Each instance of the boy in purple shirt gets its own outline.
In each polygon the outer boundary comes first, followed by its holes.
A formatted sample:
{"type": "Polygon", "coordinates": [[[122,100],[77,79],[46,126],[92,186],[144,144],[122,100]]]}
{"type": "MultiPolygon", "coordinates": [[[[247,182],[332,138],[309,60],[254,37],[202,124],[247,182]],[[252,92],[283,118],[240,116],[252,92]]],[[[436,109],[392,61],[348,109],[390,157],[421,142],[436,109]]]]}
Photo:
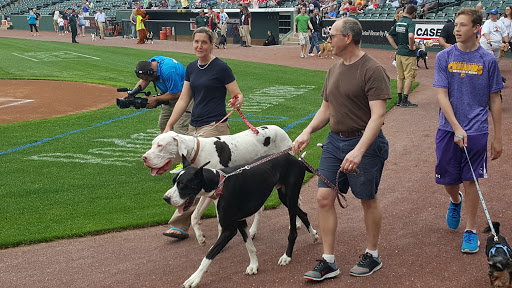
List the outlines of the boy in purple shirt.
{"type": "Polygon", "coordinates": [[[440,107],[438,131],[436,137],[436,148],[437,162],[435,170],[436,183],[443,185],[450,196],[451,200],[446,218],[449,228],[457,229],[460,223],[460,214],[463,197],[465,206],[466,226],[461,246],[462,253],[476,253],[479,248],[479,241],[476,232],[476,221],[477,211],[480,204],[479,197],[464,149],[460,149],[466,147],[473,169],[477,178],[487,178],[487,158],[488,114],[489,106],[492,116],[495,136],[491,144],[491,160],[498,159],[502,154],[501,106],[500,91],[504,89],[496,59],[478,44],[475,37],[481,27],[482,17],[480,11],[472,8],[463,8],[457,13],[454,32],[457,40],[456,44],[442,51],[437,55],[434,80],[433,86],[437,88],[437,95],[440,107]],[[464,188],[464,196],[459,190],[461,182],[464,188]]]}

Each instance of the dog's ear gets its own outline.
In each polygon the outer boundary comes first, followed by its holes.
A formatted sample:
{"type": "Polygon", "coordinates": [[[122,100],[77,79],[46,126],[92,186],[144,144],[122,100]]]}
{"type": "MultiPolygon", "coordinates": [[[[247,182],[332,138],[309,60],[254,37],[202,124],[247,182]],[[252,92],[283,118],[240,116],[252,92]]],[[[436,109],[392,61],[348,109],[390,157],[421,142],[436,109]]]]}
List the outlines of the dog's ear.
{"type": "MultiPolygon", "coordinates": [[[[176,133],[174,137],[174,138],[177,143],[178,151],[179,155],[186,155],[187,153],[187,147],[185,147],[185,142],[182,136],[182,135],[176,133]]],[[[191,148],[193,148],[192,146],[191,148]]]]}
{"type": "Polygon", "coordinates": [[[190,166],[191,166],[190,160],[189,162],[188,160],[184,154],[182,154],[182,161],[184,168],[186,168],[190,166]]]}

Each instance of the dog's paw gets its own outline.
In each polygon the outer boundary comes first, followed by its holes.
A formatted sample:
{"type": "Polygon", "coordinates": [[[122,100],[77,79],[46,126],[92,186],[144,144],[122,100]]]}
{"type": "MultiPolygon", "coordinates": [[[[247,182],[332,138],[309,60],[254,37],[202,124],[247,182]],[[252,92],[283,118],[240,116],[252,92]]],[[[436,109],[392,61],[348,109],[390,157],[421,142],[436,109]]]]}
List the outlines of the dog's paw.
{"type": "Polygon", "coordinates": [[[296,228],[299,229],[302,227],[302,223],[300,219],[297,217],[296,220],[296,228]]]}
{"type": "Polygon", "coordinates": [[[290,263],[292,258],[287,256],[286,253],[279,259],[278,264],[279,265],[283,266],[288,264],[290,263]]]}
{"type": "Polygon", "coordinates": [[[313,244],[314,243],[318,242],[319,236],[316,230],[314,230],[311,226],[310,230],[310,234],[313,240],[313,244]]]}
{"type": "Polygon", "coordinates": [[[258,265],[254,265],[252,264],[248,266],[246,270],[245,274],[249,275],[253,275],[257,274],[258,270],[258,265]]]}
{"type": "Polygon", "coordinates": [[[200,281],[200,277],[196,277],[194,273],[190,278],[183,283],[183,287],[188,288],[196,287],[199,283],[200,281]]]}
{"type": "Polygon", "coordinates": [[[204,246],[206,243],[205,239],[206,239],[203,234],[196,234],[196,238],[198,242],[201,246],[204,246]]]}

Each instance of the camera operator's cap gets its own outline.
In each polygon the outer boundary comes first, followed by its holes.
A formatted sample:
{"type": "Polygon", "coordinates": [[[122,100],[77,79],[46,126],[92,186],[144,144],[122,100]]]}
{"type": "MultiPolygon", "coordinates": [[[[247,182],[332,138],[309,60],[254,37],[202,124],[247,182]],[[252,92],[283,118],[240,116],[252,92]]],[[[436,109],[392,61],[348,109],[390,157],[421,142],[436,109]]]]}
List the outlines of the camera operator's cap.
{"type": "Polygon", "coordinates": [[[499,12],[497,9],[494,9],[489,12],[492,14],[497,15],[499,12]]]}

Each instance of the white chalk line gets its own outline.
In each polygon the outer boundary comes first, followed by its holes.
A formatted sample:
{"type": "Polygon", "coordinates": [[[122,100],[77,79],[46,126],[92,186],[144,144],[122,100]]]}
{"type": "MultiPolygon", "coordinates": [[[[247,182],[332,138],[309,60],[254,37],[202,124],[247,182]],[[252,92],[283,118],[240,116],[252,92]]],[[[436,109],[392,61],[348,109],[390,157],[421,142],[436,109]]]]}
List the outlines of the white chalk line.
{"type": "Polygon", "coordinates": [[[0,108],[4,108],[5,107],[17,105],[29,102],[35,101],[36,100],[24,99],[8,99],[0,98],[0,100],[11,101],[18,101],[16,102],[4,105],[0,105],[0,108]]]}
{"type": "Polygon", "coordinates": [[[26,56],[20,55],[16,53],[11,53],[13,54],[20,57],[28,59],[34,61],[38,62],[39,60],[34,59],[26,56]]]}
{"type": "Polygon", "coordinates": [[[95,57],[82,54],[72,52],[68,51],[62,51],[60,52],[64,52],[72,54],[81,56],[86,57],[92,58],[98,60],[102,59],[100,58],[95,57]]]}

